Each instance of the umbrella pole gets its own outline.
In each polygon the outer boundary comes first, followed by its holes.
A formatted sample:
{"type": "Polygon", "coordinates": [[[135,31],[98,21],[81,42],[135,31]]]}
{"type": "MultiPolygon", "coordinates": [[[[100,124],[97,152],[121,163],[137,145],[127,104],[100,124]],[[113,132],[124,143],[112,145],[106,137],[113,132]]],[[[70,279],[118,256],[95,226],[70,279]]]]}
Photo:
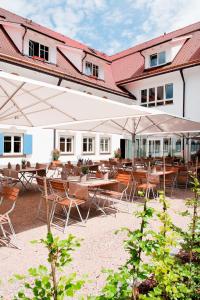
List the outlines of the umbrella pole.
{"type": "Polygon", "coordinates": [[[132,136],[132,169],[134,169],[135,165],[135,141],[136,143],[135,133],[133,133],[132,136]]]}

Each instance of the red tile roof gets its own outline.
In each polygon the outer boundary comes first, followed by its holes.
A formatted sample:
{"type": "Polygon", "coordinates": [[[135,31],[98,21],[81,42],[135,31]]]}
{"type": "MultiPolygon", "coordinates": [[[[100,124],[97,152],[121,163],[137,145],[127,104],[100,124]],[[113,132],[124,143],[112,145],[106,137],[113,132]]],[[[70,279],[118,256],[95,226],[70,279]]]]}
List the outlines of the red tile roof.
{"type": "Polygon", "coordinates": [[[169,72],[180,67],[192,65],[196,63],[200,64],[200,22],[188,26],[161,36],[111,56],[109,56],[97,50],[93,50],[89,47],[81,43],[27,19],[21,17],[6,10],[0,8],[0,20],[12,22],[16,23],[50,37],[71,47],[78,48],[86,52],[88,57],[92,57],[92,61],[102,65],[104,69],[104,80],[98,80],[87,76],[77,70],[64,56],[58,49],[57,54],[57,64],[55,65],[42,62],[23,55],[18,51],[6,33],[0,24],[0,59],[13,62],[52,74],[66,78],[66,79],[121,95],[128,97],[131,96],[119,87],[122,84],[130,81],[137,80],[165,72],[169,72]],[[145,49],[150,48],[159,44],[167,42],[175,38],[190,34],[191,38],[186,40],[186,41],[172,62],[172,63],[149,70],[144,70],[144,58],[140,52],[145,49]]]}

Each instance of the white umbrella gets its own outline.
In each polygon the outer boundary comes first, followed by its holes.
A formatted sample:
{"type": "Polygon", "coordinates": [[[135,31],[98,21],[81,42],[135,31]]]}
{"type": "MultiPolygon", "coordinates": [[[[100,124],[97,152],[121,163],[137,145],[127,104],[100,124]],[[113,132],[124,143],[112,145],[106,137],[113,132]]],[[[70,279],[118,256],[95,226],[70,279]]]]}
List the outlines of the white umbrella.
{"type": "Polygon", "coordinates": [[[187,133],[200,132],[200,123],[189,120],[179,117],[166,114],[162,114],[141,116],[139,117],[135,116],[122,118],[118,119],[112,117],[108,120],[83,121],[65,124],[60,124],[56,129],[62,129],[76,131],[98,132],[105,133],[124,135],[129,135],[132,139],[133,151],[133,163],[134,165],[135,147],[135,139],[136,135],[144,135],[163,134],[163,135],[175,133],[177,134],[182,133],[187,133]]]}
{"type": "Polygon", "coordinates": [[[156,114],[163,114],[161,112],[135,105],[129,105],[106,99],[70,89],[69,88],[61,87],[15,75],[2,72],[0,72],[0,124],[14,125],[19,126],[41,126],[50,125],[53,127],[58,124],[86,120],[107,120],[113,117],[116,119],[156,114]]]}

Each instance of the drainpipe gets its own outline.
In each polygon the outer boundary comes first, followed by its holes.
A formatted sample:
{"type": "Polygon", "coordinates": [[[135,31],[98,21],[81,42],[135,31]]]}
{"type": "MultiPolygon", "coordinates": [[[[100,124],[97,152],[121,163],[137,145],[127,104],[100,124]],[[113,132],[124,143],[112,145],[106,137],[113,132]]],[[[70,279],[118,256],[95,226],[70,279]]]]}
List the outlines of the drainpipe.
{"type": "Polygon", "coordinates": [[[85,53],[84,57],[82,59],[82,74],[83,72],[83,62],[85,59],[87,55],[87,53],[88,52],[84,51],[85,53]]]}
{"type": "MultiPolygon", "coordinates": [[[[182,113],[182,117],[185,117],[185,85],[186,87],[185,82],[185,80],[183,72],[183,69],[180,69],[180,74],[182,79],[183,85],[183,102],[182,113]]],[[[185,139],[183,136],[183,156],[184,160],[186,158],[185,155],[185,139]]],[[[188,147],[188,144],[187,145],[188,147]]]]}
{"type": "Polygon", "coordinates": [[[22,53],[24,56],[24,42],[25,36],[27,32],[27,28],[28,27],[24,26],[24,30],[25,28],[24,33],[22,37],[22,53]]]}

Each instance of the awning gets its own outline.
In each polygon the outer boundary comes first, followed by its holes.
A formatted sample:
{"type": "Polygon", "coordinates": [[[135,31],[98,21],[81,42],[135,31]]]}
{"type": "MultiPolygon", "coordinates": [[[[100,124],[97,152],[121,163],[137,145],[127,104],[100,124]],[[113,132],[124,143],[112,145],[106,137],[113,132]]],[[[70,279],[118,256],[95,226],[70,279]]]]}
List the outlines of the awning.
{"type": "MultiPolygon", "coordinates": [[[[16,75],[7,73],[0,71],[0,124],[23,126],[48,126],[53,127],[61,123],[67,124],[82,121],[88,121],[95,120],[100,124],[107,120],[114,118],[116,120],[122,119],[119,123],[123,126],[127,119],[136,117],[163,114],[162,112],[156,110],[150,109],[136,105],[129,105],[77,91],[67,88],[57,86],[43,82],[37,81],[16,75]]],[[[119,132],[119,126],[112,128],[119,132]]],[[[115,121],[110,123],[113,127],[115,121]]],[[[91,129],[89,124],[87,129],[91,129]]]]}

